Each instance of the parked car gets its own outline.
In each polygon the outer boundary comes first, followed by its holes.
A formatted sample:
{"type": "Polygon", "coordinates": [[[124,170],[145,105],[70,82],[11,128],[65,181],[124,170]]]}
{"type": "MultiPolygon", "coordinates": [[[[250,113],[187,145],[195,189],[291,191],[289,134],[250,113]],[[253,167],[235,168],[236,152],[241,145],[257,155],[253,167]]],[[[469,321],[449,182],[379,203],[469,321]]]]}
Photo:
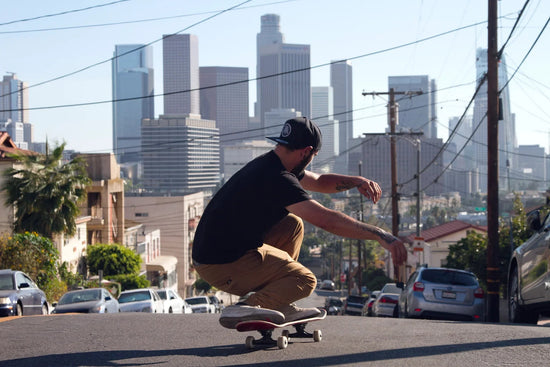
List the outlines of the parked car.
{"type": "Polygon", "coordinates": [[[398,312],[399,317],[431,318],[470,321],[483,321],[485,307],[483,290],[480,286],[477,277],[469,271],[447,268],[433,268],[421,267],[410,276],[407,282],[403,287],[403,291],[399,297],[398,312]]]}
{"type": "Polygon", "coordinates": [[[224,308],[223,301],[218,298],[217,296],[213,295],[211,296],[209,296],[210,301],[211,301],[215,308],[215,313],[221,313],[221,312],[224,308]]]}
{"type": "Polygon", "coordinates": [[[49,305],[47,301],[45,293],[38,287],[28,275],[20,271],[8,269],[0,270],[0,316],[12,316],[35,315],[40,314],[44,315],[49,313],[49,305]]]}
{"type": "Polygon", "coordinates": [[[193,313],[215,313],[215,307],[207,296],[197,296],[195,297],[190,297],[185,299],[186,302],[191,306],[193,313]]]}
{"type": "Polygon", "coordinates": [[[320,289],[325,290],[335,290],[335,284],[332,280],[326,279],[327,280],[323,280],[321,284],[320,289]]]}
{"type": "Polygon", "coordinates": [[[510,261],[508,273],[508,297],[509,321],[513,323],[520,323],[537,324],[540,315],[550,316],[550,266],[550,252],[549,248],[550,214],[541,221],[541,212],[537,210],[527,214],[527,226],[533,233],[530,238],[514,250],[510,261]]]}
{"type": "Polygon", "coordinates": [[[119,313],[119,303],[105,288],[89,288],[89,289],[85,289],[70,291],[62,295],[58,302],[52,305],[56,308],[51,312],[56,314],[67,313],[119,313]]]}
{"type": "Polygon", "coordinates": [[[163,307],[164,313],[192,313],[191,307],[187,303],[178,293],[171,289],[160,289],[156,292],[163,301],[163,307]]]}
{"type": "Polygon", "coordinates": [[[325,300],[325,305],[324,307],[327,312],[328,315],[342,315],[343,313],[343,302],[340,298],[330,296],[332,297],[326,297],[325,300]]]}
{"type": "Polygon", "coordinates": [[[118,299],[120,310],[122,312],[136,312],[159,313],[164,313],[164,307],[163,302],[155,289],[149,288],[143,288],[141,289],[128,290],[121,292],[121,293],[118,299]]]}
{"type": "Polygon", "coordinates": [[[394,283],[386,283],[382,288],[376,299],[373,303],[372,308],[372,312],[373,316],[382,317],[382,316],[391,317],[396,317],[398,316],[396,307],[398,303],[399,297],[401,293],[401,289],[394,283]]]}
{"type": "Polygon", "coordinates": [[[343,314],[348,315],[361,315],[363,307],[367,299],[367,297],[356,295],[349,295],[346,299],[344,303],[344,307],[343,314]]]}
{"type": "Polygon", "coordinates": [[[372,307],[380,291],[377,290],[372,292],[364,305],[362,312],[362,316],[373,316],[372,311],[372,307]]]}

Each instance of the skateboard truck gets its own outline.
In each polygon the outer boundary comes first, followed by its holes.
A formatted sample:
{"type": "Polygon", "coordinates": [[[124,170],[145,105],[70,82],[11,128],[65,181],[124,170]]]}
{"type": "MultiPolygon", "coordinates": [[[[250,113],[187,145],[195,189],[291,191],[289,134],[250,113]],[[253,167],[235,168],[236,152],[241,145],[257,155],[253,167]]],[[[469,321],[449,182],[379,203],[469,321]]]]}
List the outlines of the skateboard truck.
{"type": "Polygon", "coordinates": [[[322,310],[321,316],[306,319],[298,320],[281,324],[275,324],[267,321],[257,320],[244,321],[236,325],[236,329],[241,332],[246,331],[257,331],[263,336],[259,339],[256,339],[252,336],[248,336],[245,341],[245,344],[248,349],[252,349],[256,346],[262,346],[269,347],[276,346],[280,349],[285,349],[290,341],[291,338],[312,338],[316,342],[320,342],[322,338],[321,330],[316,330],[312,333],[307,332],[305,328],[308,322],[320,320],[326,318],[326,311],[322,310]],[[287,327],[288,326],[293,326],[296,330],[294,333],[290,333],[288,329],[284,329],[281,334],[276,340],[272,338],[274,329],[287,327]]]}

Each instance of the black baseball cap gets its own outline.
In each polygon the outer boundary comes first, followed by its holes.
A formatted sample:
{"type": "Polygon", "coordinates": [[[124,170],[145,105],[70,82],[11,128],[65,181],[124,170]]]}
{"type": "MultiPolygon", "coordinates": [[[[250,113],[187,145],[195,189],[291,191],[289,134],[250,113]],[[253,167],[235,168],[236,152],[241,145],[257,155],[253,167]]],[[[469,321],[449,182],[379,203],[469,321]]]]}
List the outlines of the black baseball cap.
{"type": "Polygon", "coordinates": [[[287,120],[283,126],[281,133],[279,137],[267,137],[267,138],[280,144],[288,146],[289,148],[298,149],[303,148],[308,146],[312,146],[314,151],[320,150],[322,143],[322,135],[320,130],[316,124],[311,120],[305,117],[298,117],[287,120]]]}

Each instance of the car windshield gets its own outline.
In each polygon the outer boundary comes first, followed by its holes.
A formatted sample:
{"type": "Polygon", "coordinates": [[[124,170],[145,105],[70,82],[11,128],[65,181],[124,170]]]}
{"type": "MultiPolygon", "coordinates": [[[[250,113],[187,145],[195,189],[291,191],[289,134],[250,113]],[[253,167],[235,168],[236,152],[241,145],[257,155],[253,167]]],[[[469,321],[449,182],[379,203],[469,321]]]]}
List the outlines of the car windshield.
{"type": "Polygon", "coordinates": [[[97,289],[91,290],[86,290],[74,292],[70,292],[63,295],[57,304],[61,305],[77,303],[84,302],[92,301],[96,301],[101,299],[101,290],[97,289]]]}
{"type": "Polygon", "coordinates": [[[338,299],[330,299],[329,301],[329,305],[332,306],[342,306],[343,304],[342,300],[338,299]]]}
{"type": "Polygon", "coordinates": [[[441,284],[446,284],[466,286],[474,286],[478,285],[476,278],[471,274],[451,270],[441,269],[430,269],[422,272],[422,279],[423,281],[441,284]]]}
{"type": "Polygon", "coordinates": [[[146,301],[151,299],[151,294],[147,291],[139,291],[137,292],[122,293],[117,301],[120,303],[126,303],[133,302],[146,301]]]}
{"type": "Polygon", "coordinates": [[[186,302],[193,305],[209,303],[203,298],[189,298],[185,300],[188,301],[186,302]]]}
{"type": "Polygon", "coordinates": [[[167,298],[167,293],[166,291],[162,291],[160,290],[156,292],[158,293],[158,294],[161,299],[166,300],[167,298]]]}
{"type": "Polygon", "coordinates": [[[10,274],[3,274],[1,275],[0,276],[0,290],[11,290],[15,289],[12,275],[10,274]]]}

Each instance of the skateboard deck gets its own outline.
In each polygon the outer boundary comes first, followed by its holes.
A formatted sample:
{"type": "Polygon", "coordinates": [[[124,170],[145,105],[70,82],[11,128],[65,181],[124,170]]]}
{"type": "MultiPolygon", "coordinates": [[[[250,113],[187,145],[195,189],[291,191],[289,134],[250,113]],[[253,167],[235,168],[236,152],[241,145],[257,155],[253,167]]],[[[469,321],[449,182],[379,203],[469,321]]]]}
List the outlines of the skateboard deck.
{"type": "Polygon", "coordinates": [[[304,330],[307,323],[324,319],[327,314],[326,310],[321,309],[321,314],[315,317],[297,320],[280,324],[273,323],[268,321],[260,320],[249,320],[240,322],[236,326],[237,331],[241,332],[254,331],[259,331],[262,336],[260,339],[256,339],[252,336],[248,336],[245,341],[245,344],[248,349],[252,349],[255,346],[278,346],[279,349],[285,349],[288,345],[290,338],[312,338],[316,342],[320,342],[322,338],[321,330],[314,330],[313,334],[304,330]],[[291,333],[287,330],[283,330],[281,336],[275,340],[272,337],[273,329],[290,327],[292,326],[296,329],[296,333],[291,333]]]}

